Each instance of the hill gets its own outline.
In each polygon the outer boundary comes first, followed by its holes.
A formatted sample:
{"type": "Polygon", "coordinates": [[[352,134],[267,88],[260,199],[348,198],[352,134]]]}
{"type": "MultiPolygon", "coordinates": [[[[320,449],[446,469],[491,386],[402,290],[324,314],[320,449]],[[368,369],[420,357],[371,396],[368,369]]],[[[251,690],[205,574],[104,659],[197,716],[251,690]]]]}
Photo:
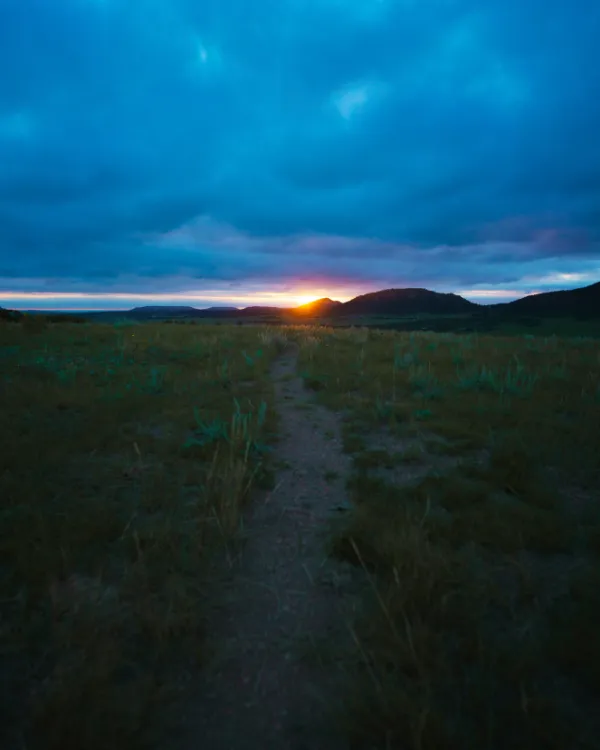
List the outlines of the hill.
{"type": "Polygon", "coordinates": [[[452,293],[441,293],[419,288],[409,288],[405,289],[389,289],[361,295],[335,308],[332,312],[335,316],[358,315],[400,315],[428,314],[439,315],[466,314],[479,310],[478,305],[452,293]]]}
{"type": "Polygon", "coordinates": [[[285,309],[272,306],[250,306],[236,311],[235,315],[243,317],[257,317],[267,315],[277,315],[285,312],[285,309]]]}
{"type": "Polygon", "coordinates": [[[191,317],[200,311],[191,306],[164,306],[158,305],[156,306],[145,306],[137,307],[127,311],[127,316],[129,316],[141,319],[146,318],[158,318],[191,317]]]}
{"type": "Polygon", "coordinates": [[[21,312],[0,307],[0,321],[9,322],[15,322],[21,319],[24,316],[21,312]]]}
{"type": "Polygon", "coordinates": [[[327,316],[332,314],[336,310],[340,308],[343,303],[326,298],[322,298],[311,302],[291,309],[290,312],[296,315],[309,316],[327,316]]]}
{"type": "Polygon", "coordinates": [[[600,317],[600,281],[588,286],[570,290],[546,292],[529,296],[501,305],[493,305],[494,310],[503,313],[535,316],[540,317],[578,317],[583,318],[600,317]]]}
{"type": "MultiPolygon", "coordinates": [[[[453,329],[458,325],[451,316],[466,316],[471,322],[467,324],[478,330],[488,330],[519,319],[537,325],[542,318],[600,319],[600,282],[578,289],[543,293],[532,295],[507,303],[481,305],[471,302],[456,294],[442,293],[420,288],[388,289],[358,296],[344,303],[326,297],[294,308],[284,308],[272,306],[251,306],[240,309],[230,306],[217,306],[201,309],[190,306],[147,306],[137,307],[125,312],[110,311],[80,314],[87,319],[109,322],[115,319],[129,318],[134,320],[201,319],[237,320],[242,319],[277,322],[290,322],[296,318],[316,317],[333,318],[343,325],[343,318],[379,316],[403,318],[423,315],[438,319],[440,330],[453,329]]],[[[21,313],[0,308],[0,320],[18,320],[21,313]]]]}

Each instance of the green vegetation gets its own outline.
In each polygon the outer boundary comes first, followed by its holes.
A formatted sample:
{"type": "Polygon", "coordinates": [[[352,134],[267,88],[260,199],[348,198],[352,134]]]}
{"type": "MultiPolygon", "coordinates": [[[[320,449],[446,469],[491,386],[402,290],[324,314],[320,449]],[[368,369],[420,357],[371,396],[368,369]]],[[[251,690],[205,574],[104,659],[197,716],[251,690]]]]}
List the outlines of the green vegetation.
{"type": "Polygon", "coordinates": [[[514,338],[446,335],[427,333],[402,334],[364,329],[335,330],[313,329],[306,344],[302,346],[298,366],[308,388],[319,382],[316,396],[322,403],[345,414],[344,435],[347,450],[353,453],[367,449],[366,432],[385,429],[399,440],[419,434],[437,442],[437,452],[461,450],[486,449],[498,443],[526,448],[535,454],[531,459],[561,472],[572,481],[596,484],[600,470],[598,461],[600,400],[600,357],[596,340],[550,337],[514,338]]]}
{"type": "MultiPolygon", "coordinates": [[[[341,414],[343,449],[352,456],[352,475],[346,479],[352,505],[335,520],[330,553],[359,567],[364,587],[354,621],[346,623],[356,649],[348,658],[344,717],[353,747],[439,749],[530,747],[535,750],[596,747],[600,729],[595,709],[600,688],[600,429],[600,354],[594,338],[510,337],[296,326],[285,329],[246,325],[170,325],[127,321],[75,325],[26,316],[0,328],[1,457],[0,581],[4,725],[15,742],[31,748],[134,748],[148,745],[157,727],[151,719],[177,692],[181,672],[204,661],[204,626],[213,554],[235,545],[241,510],[253,487],[274,488],[276,472],[295,468],[287,462],[268,460],[277,425],[269,365],[291,340],[299,344],[298,372],[312,398],[341,414]]],[[[322,464],[323,479],[341,488],[344,478],[322,464]]],[[[327,664],[328,635],[317,646],[327,664]]],[[[329,645],[338,662],[341,642],[329,645]]]]}
{"type": "Polygon", "coordinates": [[[520,336],[527,335],[544,336],[579,337],[584,336],[600,338],[600,322],[599,318],[579,319],[575,317],[537,317],[512,314],[508,315],[499,311],[493,311],[484,309],[480,312],[461,315],[443,315],[383,316],[367,315],[350,319],[329,319],[327,323],[334,326],[362,326],[374,329],[401,332],[422,332],[453,333],[461,335],[476,333],[491,336],[520,336]]]}
{"type": "MultiPolygon", "coordinates": [[[[509,305],[494,306],[475,306],[472,311],[450,314],[420,312],[411,314],[373,314],[330,313],[327,309],[318,307],[311,313],[282,309],[268,313],[258,310],[251,315],[240,317],[234,312],[221,313],[195,310],[188,308],[178,311],[168,307],[154,309],[152,315],[145,313],[143,308],[136,310],[78,314],[68,313],[35,313],[26,315],[31,325],[92,322],[110,324],[121,322],[159,323],[163,325],[177,325],[224,326],[243,325],[297,328],[300,322],[313,326],[344,329],[362,327],[377,330],[401,332],[429,332],[511,337],[522,336],[579,338],[584,337],[600,338],[600,318],[597,313],[590,314],[578,309],[576,305],[558,315],[549,315],[547,310],[527,313],[514,309],[509,305]],[[33,318],[39,319],[36,324],[32,324],[33,318]]],[[[0,322],[18,321],[23,314],[0,308],[0,322]]]]}
{"type": "Polygon", "coordinates": [[[281,342],[271,331],[253,328],[165,327],[158,325],[52,325],[33,316],[0,329],[1,461],[0,577],[2,608],[2,675],[5,686],[3,732],[23,732],[27,747],[62,748],[144,747],[154,729],[151,712],[174,692],[184,664],[203,661],[203,617],[206,562],[217,545],[229,544],[238,526],[240,510],[253,483],[269,486],[273,479],[266,465],[268,446],[275,426],[268,366],[281,342]]]}
{"type": "Polygon", "coordinates": [[[355,747],[388,748],[587,748],[596,747],[599,728],[595,707],[600,686],[600,638],[596,625],[600,612],[600,506],[600,354],[595,340],[548,337],[509,338],[333,329],[309,332],[310,341],[300,347],[299,368],[308,383],[323,383],[315,398],[344,415],[344,449],[353,454],[354,471],[347,484],[354,506],[331,538],[331,554],[360,566],[366,583],[362,604],[350,628],[359,655],[350,672],[344,719],[355,747]]]}

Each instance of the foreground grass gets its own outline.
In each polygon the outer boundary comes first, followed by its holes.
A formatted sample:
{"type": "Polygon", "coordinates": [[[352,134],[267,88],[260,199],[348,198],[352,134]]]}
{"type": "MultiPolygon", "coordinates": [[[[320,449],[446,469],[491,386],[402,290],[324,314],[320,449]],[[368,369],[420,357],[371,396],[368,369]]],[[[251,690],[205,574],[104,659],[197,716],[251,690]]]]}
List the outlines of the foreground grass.
{"type": "Polygon", "coordinates": [[[0,566],[2,648],[0,655],[2,731],[16,747],[71,748],[140,748],[152,743],[156,724],[150,720],[155,709],[173,695],[182,664],[203,661],[203,578],[211,552],[235,533],[241,507],[252,485],[270,482],[266,466],[267,444],[275,428],[268,371],[277,340],[266,329],[164,326],[48,325],[27,323],[0,327],[0,386],[3,406],[0,412],[1,473],[0,566]]]}
{"type": "Polygon", "coordinates": [[[356,621],[349,624],[359,654],[346,699],[345,720],[356,748],[589,748],[598,747],[599,727],[595,709],[600,691],[600,638],[596,626],[600,613],[600,390],[600,355],[596,342],[584,339],[461,337],[427,334],[397,334],[362,330],[346,331],[316,330],[302,332],[299,368],[307,385],[323,403],[344,412],[344,448],[354,455],[354,472],[348,488],[355,504],[332,537],[332,553],[361,567],[367,587],[356,621]]]}

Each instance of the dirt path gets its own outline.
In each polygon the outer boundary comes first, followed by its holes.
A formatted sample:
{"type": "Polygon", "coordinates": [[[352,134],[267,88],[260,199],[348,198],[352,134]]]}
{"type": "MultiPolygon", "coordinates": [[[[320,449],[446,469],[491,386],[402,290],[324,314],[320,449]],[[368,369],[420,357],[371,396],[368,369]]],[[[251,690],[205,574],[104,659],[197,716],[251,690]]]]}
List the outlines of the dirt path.
{"type": "Polygon", "coordinates": [[[178,749],[209,748],[216,750],[310,750],[341,750],[346,746],[328,711],[335,699],[342,672],[334,663],[323,664],[315,655],[323,642],[339,643],[345,631],[342,601],[349,602],[345,593],[351,574],[346,567],[328,558],[324,547],[329,519],[346,506],[344,483],[350,460],[342,453],[339,421],[336,415],[314,404],[295,373],[297,351],[291,348],[274,365],[273,374],[280,417],[281,438],[275,449],[275,464],[288,468],[277,469],[276,489],[256,501],[244,519],[245,541],[238,556],[225,571],[218,588],[222,600],[207,631],[215,636],[214,661],[203,670],[200,684],[184,718],[185,732],[178,749]]]}

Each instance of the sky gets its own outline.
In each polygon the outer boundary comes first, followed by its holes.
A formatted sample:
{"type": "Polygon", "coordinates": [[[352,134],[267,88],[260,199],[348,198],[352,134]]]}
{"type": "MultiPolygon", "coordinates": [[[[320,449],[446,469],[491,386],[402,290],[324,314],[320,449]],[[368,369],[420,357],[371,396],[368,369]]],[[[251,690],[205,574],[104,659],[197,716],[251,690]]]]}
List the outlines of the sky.
{"type": "Polygon", "coordinates": [[[596,0],[121,0],[0,0],[0,306],[21,308],[120,309],[142,304],[245,305],[254,304],[292,305],[323,296],[343,300],[385,287],[421,287],[460,294],[481,303],[503,301],[542,291],[582,286],[600,279],[600,5],[596,0]]]}

